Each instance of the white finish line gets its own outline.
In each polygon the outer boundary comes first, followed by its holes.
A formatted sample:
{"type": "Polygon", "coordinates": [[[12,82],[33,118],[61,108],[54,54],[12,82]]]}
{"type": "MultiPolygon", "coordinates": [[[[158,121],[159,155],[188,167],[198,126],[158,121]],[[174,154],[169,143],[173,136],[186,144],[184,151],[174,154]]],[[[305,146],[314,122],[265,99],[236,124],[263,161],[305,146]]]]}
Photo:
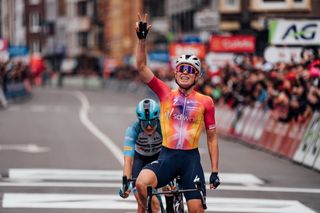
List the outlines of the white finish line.
{"type": "MultiPolygon", "coordinates": [[[[0,187],[66,187],[89,188],[119,188],[121,183],[122,171],[120,170],[79,170],[57,169],[9,169],[8,177],[3,177],[0,183],[0,187]]],[[[320,188],[302,188],[280,187],[273,187],[263,186],[264,182],[260,179],[252,174],[240,173],[222,173],[219,175],[222,182],[222,186],[219,186],[218,190],[240,191],[251,191],[274,192],[304,193],[320,194],[320,188]],[[226,185],[231,184],[233,185],[226,185]]],[[[205,173],[206,180],[208,180],[210,173],[205,173]]]]}
{"type": "MultiPolygon", "coordinates": [[[[123,172],[120,170],[79,170],[57,169],[9,169],[8,177],[11,179],[42,180],[76,180],[99,181],[120,181],[122,177],[123,172]]],[[[226,184],[256,185],[260,185],[265,182],[254,175],[246,173],[220,173],[219,176],[222,182],[226,184]]],[[[205,173],[205,179],[209,181],[210,173],[205,173]]]]}
{"type": "MultiPolygon", "coordinates": [[[[59,194],[13,193],[5,193],[3,197],[2,208],[39,208],[62,209],[123,209],[134,210],[138,207],[132,195],[127,199],[123,199],[116,195],[81,194],[59,194]]],[[[207,205],[208,207],[207,212],[213,211],[228,212],[252,212],[285,213],[316,213],[316,212],[297,201],[293,200],[282,200],[260,199],[250,199],[228,198],[207,198],[207,205]]]]}

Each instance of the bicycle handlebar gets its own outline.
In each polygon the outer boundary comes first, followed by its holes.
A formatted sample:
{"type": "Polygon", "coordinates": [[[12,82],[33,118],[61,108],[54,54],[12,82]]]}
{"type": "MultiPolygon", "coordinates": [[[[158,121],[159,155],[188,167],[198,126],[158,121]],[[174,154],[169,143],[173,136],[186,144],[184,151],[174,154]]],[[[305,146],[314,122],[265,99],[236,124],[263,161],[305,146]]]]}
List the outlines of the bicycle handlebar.
{"type": "Polygon", "coordinates": [[[200,191],[199,192],[201,196],[201,202],[204,210],[207,209],[206,201],[201,188],[201,182],[199,181],[195,181],[195,188],[193,189],[179,189],[171,190],[164,192],[153,192],[153,190],[152,186],[147,186],[147,205],[148,203],[147,209],[150,209],[151,207],[151,199],[153,195],[170,194],[178,194],[188,192],[200,191]]]}
{"type": "Polygon", "coordinates": [[[122,176],[122,187],[119,191],[119,195],[123,198],[125,198],[124,194],[129,188],[129,183],[134,181],[137,179],[135,178],[127,178],[127,176],[122,176]]]}

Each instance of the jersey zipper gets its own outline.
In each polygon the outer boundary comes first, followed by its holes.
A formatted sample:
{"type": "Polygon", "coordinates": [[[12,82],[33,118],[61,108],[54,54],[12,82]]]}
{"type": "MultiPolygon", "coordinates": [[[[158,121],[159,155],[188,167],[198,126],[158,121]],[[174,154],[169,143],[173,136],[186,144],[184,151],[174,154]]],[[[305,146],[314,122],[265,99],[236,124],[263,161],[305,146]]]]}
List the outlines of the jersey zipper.
{"type": "Polygon", "coordinates": [[[187,99],[188,98],[184,97],[184,102],[182,116],[183,114],[181,121],[179,131],[179,141],[177,147],[179,149],[183,148],[182,147],[183,140],[182,139],[182,128],[185,116],[185,111],[187,99]]]}

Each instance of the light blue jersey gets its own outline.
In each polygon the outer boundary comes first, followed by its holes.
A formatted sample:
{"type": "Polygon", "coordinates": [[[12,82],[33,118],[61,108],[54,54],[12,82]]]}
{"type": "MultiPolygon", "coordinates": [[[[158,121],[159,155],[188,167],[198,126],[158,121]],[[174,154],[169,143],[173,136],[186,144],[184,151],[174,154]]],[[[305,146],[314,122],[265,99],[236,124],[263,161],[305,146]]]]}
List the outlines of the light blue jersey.
{"type": "Polygon", "coordinates": [[[161,147],[162,143],[162,138],[160,124],[159,120],[158,123],[156,131],[151,135],[150,136],[145,133],[144,132],[141,127],[139,121],[137,121],[128,127],[125,133],[124,146],[124,152],[123,152],[125,156],[130,156],[134,157],[134,155],[135,151],[141,155],[144,156],[152,156],[160,152],[161,147]]]}

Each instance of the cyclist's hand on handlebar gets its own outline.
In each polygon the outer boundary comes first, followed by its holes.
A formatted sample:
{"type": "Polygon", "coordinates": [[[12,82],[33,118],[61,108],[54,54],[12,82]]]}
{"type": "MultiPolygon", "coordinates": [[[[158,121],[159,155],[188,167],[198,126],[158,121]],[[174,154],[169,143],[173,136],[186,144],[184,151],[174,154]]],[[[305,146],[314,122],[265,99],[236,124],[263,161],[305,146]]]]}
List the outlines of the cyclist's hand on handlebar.
{"type": "Polygon", "coordinates": [[[218,173],[216,172],[212,172],[210,178],[210,189],[216,189],[220,184],[220,180],[218,176],[218,173]]]}
{"type": "Polygon", "coordinates": [[[136,22],[136,32],[139,39],[139,40],[146,39],[149,29],[150,30],[151,27],[152,26],[147,24],[148,14],[144,14],[143,20],[138,12],[138,22],[136,22]]]}
{"type": "Polygon", "coordinates": [[[124,198],[124,199],[130,196],[129,195],[131,191],[131,190],[124,191],[121,187],[119,190],[119,193],[120,197],[124,198]]]}
{"type": "Polygon", "coordinates": [[[131,191],[130,188],[129,182],[127,178],[127,176],[123,176],[122,179],[122,186],[119,191],[119,195],[123,198],[127,198],[129,195],[131,191]]]}

